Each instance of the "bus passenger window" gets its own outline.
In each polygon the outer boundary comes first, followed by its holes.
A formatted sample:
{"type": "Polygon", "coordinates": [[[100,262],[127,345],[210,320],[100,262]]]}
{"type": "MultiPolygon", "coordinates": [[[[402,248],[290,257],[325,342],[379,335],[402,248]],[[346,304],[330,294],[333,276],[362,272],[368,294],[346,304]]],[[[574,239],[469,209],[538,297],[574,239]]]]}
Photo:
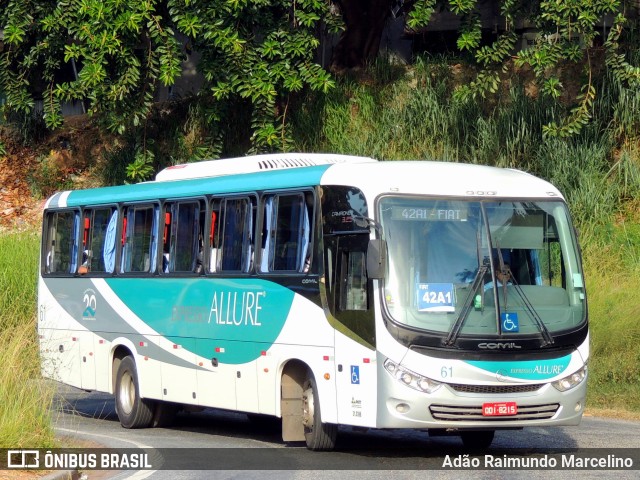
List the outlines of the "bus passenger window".
{"type": "Polygon", "coordinates": [[[171,206],[164,213],[164,219],[162,243],[163,248],[162,259],[162,264],[161,268],[163,273],[170,273],[170,251],[171,215],[171,206]]]}
{"type": "Polygon", "coordinates": [[[304,193],[275,195],[266,199],[264,207],[263,249],[261,265],[261,271],[289,271],[304,272],[308,271],[310,264],[310,215],[304,193]]]}
{"type": "Polygon", "coordinates": [[[149,272],[153,271],[156,245],[155,233],[156,225],[156,213],[157,209],[152,206],[129,206],[126,211],[126,230],[125,243],[123,248],[122,263],[122,271],[126,273],[131,272],[149,272]]]}
{"type": "Polygon", "coordinates": [[[73,211],[62,211],[48,214],[47,224],[46,255],[44,261],[45,269],[45,273],[75,273],[77,267],[79,218],[78,214],[73,211]]]}
{"type": "MultiPolygon", "coordinates": [[[[218,211],[214,209],[211,213],[210,225],[209,234],[209,272],[216,272],[218,268],[217,264],[218,258],[218,251],[219,241],[218,234],[219,230],[218,225],[218,211]]],[[[214,204],[216,209],[219,209],[219,204],[214,204]]]]}
{"type": "Polygon", "coordinates": [[[101,208],[85,210],[82,255],[81,264],[77,271],[80,273],[97,272],[106,272],[105,259],[103,253],[107,236],[108,225],[114,209],[110,207],[108,208],[101,208]]]}
{"type": "Polygon", "coordinates": [[[219,247],[219,263],[221,271],[248,272],[251,266],[253,234],[253,211],[252,202],[247,198],[225,199],[221,205],[218,230],[218,238],[221,239],[219,247]]]}
{"type": "Polygon", "coordinates": [[[199,244],[199,238],[200,206],[198,202],[190,202],[188,203],[178,203],[171,206],[171,214],[165,212],[165,217],[169,216],[171,228],[168,269],[169,272],[195,272],[196,270],[200,245],[199,244]]]}
{"type": "Polygon", "coordinates": [[[89,232],[91,227],[91,223],[90,212],[85,212],[83,219],[82,246],[82,254],[80,264],[77,270],[78,274],[83,275],[89,272],[90,247],[89,240],[89,232]]]}
{"type": "Polygon", "coordinates": [[[104,245],[102,251],[102,256],[106,273],[113,273],[115,269],[115,261],[117,241],[116,241],[118,222],[119,214],[119,210],[114,210],[110,217],[106,230],[104,245]]]}

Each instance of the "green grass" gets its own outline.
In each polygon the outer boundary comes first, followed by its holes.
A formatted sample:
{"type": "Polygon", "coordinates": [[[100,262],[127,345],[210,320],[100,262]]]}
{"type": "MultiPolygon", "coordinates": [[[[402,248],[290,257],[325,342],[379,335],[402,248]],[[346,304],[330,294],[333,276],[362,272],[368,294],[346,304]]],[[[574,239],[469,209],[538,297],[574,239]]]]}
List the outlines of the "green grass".
{"type": "Polygon", "coordinates": [[[40,366],[36,328],[36,288],[39,245],[39,235],[30,232],[22,233],[0,234],[0,366],[0,448],[47,448],[54,445],[54,435],[51,419],[50,407],[53,397],[53,390],[40,379],[40,366]]]}
{"type": "Polygon", "coordinates": [[[591,350],[589,390],[588,404],[592,407],[640,412],[640,322],[640,292],[638,288],[640,276],[640,224],[637,220],[629,222],[623,217],[601,232],[609,239],[601,238],[599,243],[594,242],[587,245],[585,256],[586,273],[591,323],[591,350]]]}

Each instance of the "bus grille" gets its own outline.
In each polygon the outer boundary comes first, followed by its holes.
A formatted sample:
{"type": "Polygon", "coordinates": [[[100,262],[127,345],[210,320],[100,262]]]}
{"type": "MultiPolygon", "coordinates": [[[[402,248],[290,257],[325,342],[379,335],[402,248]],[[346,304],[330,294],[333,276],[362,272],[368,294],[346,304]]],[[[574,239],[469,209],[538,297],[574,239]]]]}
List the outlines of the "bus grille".
{"type": "Polygon", "coordinates": [[[478,385],[456,384],[446,384],[457,392],[464,393],[491,394],[531,393],[538,390],[545,385],[543,384],[515,385],[478,385]]]}
{"type": "Polygon", "coordinates": [[[431,405],[429,408],[433,418],[438,420],[453,421],[490,421],[537,420],[544,420],[552,418],[556,413],[559,408],[559,404],[548,404],[546,405],[524,406],[518,406],[518,414],[509,416],[482,416],[482,405],[468,407],[464,406],[431,405]]]}

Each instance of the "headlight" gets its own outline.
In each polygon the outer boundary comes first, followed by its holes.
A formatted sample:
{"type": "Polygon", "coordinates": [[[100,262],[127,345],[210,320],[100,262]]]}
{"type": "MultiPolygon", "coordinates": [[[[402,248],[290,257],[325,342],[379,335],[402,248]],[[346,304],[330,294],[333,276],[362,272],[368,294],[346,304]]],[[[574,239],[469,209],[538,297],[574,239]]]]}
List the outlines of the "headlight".
{"type": "Polygon", "coordinates": [[[551,383],[556,389],[562,392],[569,390],[575,387],[581,383],[586,377],[587,373],[587,367],[586,365],[571,375],[551,383]]]}
{"type": "Polygon", "coordinates": [[[385,369],[397,380],[405,385],[422,392],[427,393],[434,393],[442,384],[433,380],[415,373],[387,359],[384,364],[385,369]]]}

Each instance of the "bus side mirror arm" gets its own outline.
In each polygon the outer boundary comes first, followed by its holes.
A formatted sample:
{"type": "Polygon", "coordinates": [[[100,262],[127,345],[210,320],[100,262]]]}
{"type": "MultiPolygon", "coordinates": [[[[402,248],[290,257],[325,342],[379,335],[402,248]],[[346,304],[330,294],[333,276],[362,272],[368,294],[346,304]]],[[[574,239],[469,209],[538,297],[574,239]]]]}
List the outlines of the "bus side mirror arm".
{"type": "Polygon", "coordinates": [[[377,238],[369,240],[366,263],[368,279],[383,279],[386,271],[387,247],[386,242],[382,239],[377,238]]]}

